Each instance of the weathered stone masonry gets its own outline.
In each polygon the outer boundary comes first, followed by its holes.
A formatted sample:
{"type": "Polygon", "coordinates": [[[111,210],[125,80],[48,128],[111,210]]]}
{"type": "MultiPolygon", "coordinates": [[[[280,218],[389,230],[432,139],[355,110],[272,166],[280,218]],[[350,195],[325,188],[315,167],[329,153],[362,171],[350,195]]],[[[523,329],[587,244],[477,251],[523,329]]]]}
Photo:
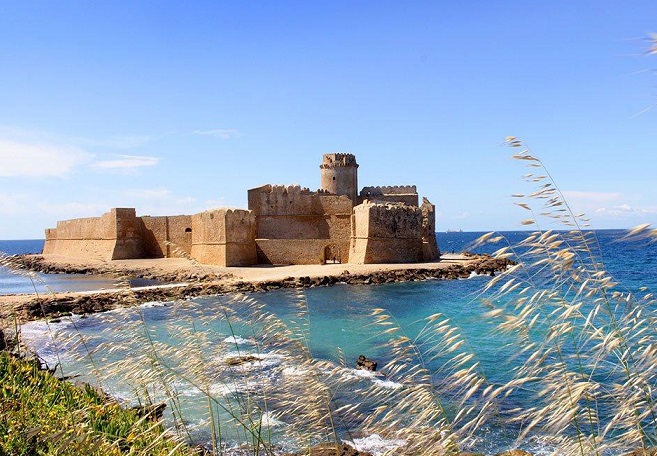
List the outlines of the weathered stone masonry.
{"type": "Polygon", "coordinates": [[[435,207],[424,197],[421,207],[415,186],[365,187],[358,193],[357,172],[358,166],[354,154],[324,154],[321,166],[321,189],[314,191],[298,186],[266,185],[248,190],[248,209],[215,209],[193,215],[137,217],[134,208],[116,208],[99,217],[59,221],[56,228],[46,230],[44,253],[106,260],[189,256],[200,263],[224,266],[242,266],[260,264],[319,264],[327,262],[356,263],[408,263],[437,261],[440,255],[435,235],[435,207]]]}

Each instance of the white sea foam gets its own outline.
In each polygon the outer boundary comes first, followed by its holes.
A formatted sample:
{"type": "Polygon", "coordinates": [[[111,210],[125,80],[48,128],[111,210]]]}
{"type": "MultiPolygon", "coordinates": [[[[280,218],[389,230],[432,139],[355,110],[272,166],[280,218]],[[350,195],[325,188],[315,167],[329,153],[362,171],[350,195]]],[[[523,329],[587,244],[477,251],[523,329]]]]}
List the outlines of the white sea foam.
{"type": "Polygon", "coordinates": [[[300,368],[295,366],[288,366],[290,367],[285,367],[282,371],[283,376],[296,377],[304,376],[308,375],[309,370],[304,368],[300,368]]]}
{"type": "Polygon", "coordinates": [[[168,306],[171,302],[155,301],[149,301],[141,304],[139,307],[144,308],[164,307],[168,306]]]}
{"type": "Polygon", "coordinates": [[[58,322],[35,321],[26,323],[20,327],[20,336],[23,343],[39,355],[39,356],[48,366],[52,367],[56,365],[64,358],[68,359],[71,355],[67,353],[66,347],[70,345],[71,341],[65,336],[67,330],[77,321],[81,318],[78,314],[61,318],[58,322]]]}
{"type": "Polygon", "coordinates": [[[405,445],[407,441],[399,439],[384,439],[377,434],[373,434],[362,438],[355,438],[352,442],[346,441],[358,450],[364,452],[368,452],[375,456],[381,455],[387,452],[393,451],[405,445]]]}
{"type": "Polygon", "coordinates": [[[379,386],[383,388],[390,389],[398,389],[403,387],[403,385],[397,382],[392,381],[388,380],[374,379],[373,382],[379,386]]]}
{"type": "Polygon", "coordinates": [[[250,339],[245,339],[238,335],[231,335],[233,336],[226,337],[223,341],[224,343],[232,345],[253,345],[254,341],[250,339]]]}
{"type": "Polygon", "coordinates": [[[383,388],[390,389],[398,389],[404,386],[400,383],[385,379],[384,375],[378,372],[365,370],[361,369],[357,369],[345,368],[343,374],[345,376],[348,378],[359,378],[371,380],[375,384],[383,388]]]}
{"type": "Polygon", "coordinates": [[[65,329],[81,319],[81,315],[73,314],[74,315],[64,317],[55,321],[44,321],[44,320],[28,322],[20,326],[21,335],[24,339],[25,336],[34,337],[41,337],[47,334],[51,334],[60,330],[65,329]]]}
{"type": "Polygon", "coordinates": [[[277,413],[269,411],[262,414],[261,419],[261,423],[263,427],[268,427],[270,428],[283,426],[285,423],[275,418],[277,413]]]}
{"type": "Polygon", "coordinates": [[[220,358],[220,361],[225,362],[239,358],[246,357],[253,357],[253,361],[246,361],[236,365],[237,368],[249,370],[255,370],[263,368],[267,368],[280,365],[286,358],[284,355],[275,353],[256,353],[258,354],[242,352],[232,352],[220,358]]]}
{"type": "Polygon", "coordinates": [[[214,397],[218,397],[231,396],[243,390],[239,385],[235,384],[219,383],[211,384],[208,392],[210,396],[214,397]]]}

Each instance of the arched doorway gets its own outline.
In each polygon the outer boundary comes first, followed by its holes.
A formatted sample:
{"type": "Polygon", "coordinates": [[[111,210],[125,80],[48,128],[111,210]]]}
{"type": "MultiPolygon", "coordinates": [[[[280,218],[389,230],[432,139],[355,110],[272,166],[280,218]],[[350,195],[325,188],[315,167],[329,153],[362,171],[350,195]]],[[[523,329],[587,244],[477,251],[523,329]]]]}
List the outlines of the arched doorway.
{"type": "Polygon", "coordinates": [[[332,245],[327,245],[324,250],[324,264],[341,263],[339,251],[336,246],[332,245]]]}

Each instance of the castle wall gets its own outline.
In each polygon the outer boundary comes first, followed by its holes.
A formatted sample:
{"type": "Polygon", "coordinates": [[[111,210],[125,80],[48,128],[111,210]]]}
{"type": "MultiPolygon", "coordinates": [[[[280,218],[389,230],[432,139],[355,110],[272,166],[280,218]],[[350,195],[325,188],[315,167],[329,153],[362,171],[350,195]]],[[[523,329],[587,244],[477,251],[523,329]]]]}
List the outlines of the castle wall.
{"type": "Polygon", "coordinates": [[[192,220],[192,216],[188,215],[179,215],[175,216],[167,216],[168,228],[168,234],[169,246],[168,257],[174,257],[187,256],[191,254],[192,238],[193,233],[192,220]]]}
{"type": "Polygon", "coordinates": [[[142,226],[142,238],[146,257],[153,258],[163,258],[167,256],[168,249],[166,244],[167,238],[167,216],[141,216],[142,226]]]}
{"type": "Polygon", "coordinates": [[[141,216],[141,233],[146,257],[157,258],[184,257],[191,254],[192,234],[192,218],[188,215],[180,215],[176,216],[141,216]]]}
{"type": "Polygon", "coordinates": [[[423,253],[423,261],[426,262],[438,261],[440,258],[440,252],[436,238],[435,215],[435,207],[427,198],[423,198],[423,202],[420,208],[422,213],[422,231],[423,253]]]}
{"type": "Polygon", "coordinates": [[[417,186],[412,185],[408,186],[377,186],[363,187],[359,195],[359,202],[362,202],[366,200],[382,203],[403,203],[410,206],[418,206],[419,199],[416,187],[417,186]]]}
{"type": "Polygon", "coordinates": [[[136,217],[136,212],[134,208],[116,208],[111,210],[110,214],[115,214],[115,245],[111,260],[142,258],[145,252],[142,242],[142,224],[140,218],[136,217]]]}
{"type": "Polygon", "coordinates": [[[46,229],[46,244],[44,248],[44,253],[66,256],[105,260],[133,258],[140,258],[143,254],[139,224],[134,209],[124,208],[115,208],[99,217],[75,219],[57,222],[57,229],[46,229]]]}
{"type": "Polygon", "coordinates": [[[344,195],[333,195],[322,191],[314,192],[299,186],[278,186],[267,185],[249,190],[249,206],[256,218],[256,237],[258,248],[258,262],[270,264],[313,264],[322,263],[327,258],[347,262],[349,254],[349,241],[351,230],[351,212],[353,204],[350,198],[344,195]],[[326,246],[330,247],[326,254],[326,246]]]}
{"type": "Polygon", "coordinates": [[[333,195],[323,192],[312,192],[308,189],[295,185],[267,185],[248,190],[248,209],[254,212],[257,217],[264,216],[313,215],[323,216],[350,213],[353,206],[351,199],[345,196],[333,195]]]}
{"type": "Polygon", "coordinates": [[[332,261],[334,256],[338,262],[347,262],[348,258],[349,244],[349,240],[334,241],[327,239],[256,239],[256,243],[259,263],[270,264],[322,264],[327,260],[332,261]],[[345,257],[340,253],[334,253],[337,252],[346,252],[345,257]],[[329,258],[325,258],[328,252],[329,258]]]}
{"type": "Polygon", "coordinates": [[[56,228],[49,228],[45,230],[45,240],[44,247],[42,253],[45,254],[54,254],[56,249],[57,239],[57,232],[56,228]]]}
{"type": "Polygon", "coordinates": [[[349,261],[358,264],[383,263],[408,263],[419,262],[423,260],[422,239],[422,211],[417,207],[412,207],[399,204],[382,204],[367,202],[354,208],[354,213],[349,261]]]}
{"type": "Polygon", "coordinates": [[[242,266],[253,265],[257,263],[255,236],[255,215],[250,211],[235,209],[217,209],[193,215],[192,220],[192,232],[191,255],[195,260],[202,264],[210,264],[222,266],[242,266]]]}

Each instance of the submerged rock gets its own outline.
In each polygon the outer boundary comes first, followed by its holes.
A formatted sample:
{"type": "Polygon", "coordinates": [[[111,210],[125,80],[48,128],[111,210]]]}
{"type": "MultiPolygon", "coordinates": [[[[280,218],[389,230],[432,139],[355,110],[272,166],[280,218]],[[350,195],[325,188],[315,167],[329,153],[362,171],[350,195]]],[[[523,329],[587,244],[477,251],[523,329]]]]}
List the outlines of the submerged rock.
{"type": "Polygon", "coordinates": [[[358,369],[370,371],[376,371],[377,367],[377,362],[369,359],[364,356],[365,355],[360,355],[356,363],[356,368],[358,369]]]}
{"type": "Polygon", "coordinates": [[[247,363],[251,363],[255,362],[262,361],[262,358],[256,356],[250,355],[244,355],[242,356],[229,357],[225,359],[225,363],[230,366],[238,366],[247,363]]]}

